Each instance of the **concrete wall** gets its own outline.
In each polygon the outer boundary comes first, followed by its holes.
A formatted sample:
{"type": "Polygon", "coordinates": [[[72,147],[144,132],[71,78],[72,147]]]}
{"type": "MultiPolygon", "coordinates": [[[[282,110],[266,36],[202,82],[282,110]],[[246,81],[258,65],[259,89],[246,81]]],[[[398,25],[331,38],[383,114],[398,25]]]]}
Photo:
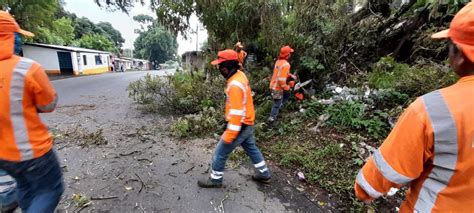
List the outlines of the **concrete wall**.
{"type": "Polygon", "coordinates": [[[110,55],[109,54],[89,53],[81,52],[79,53],[80,57],[80,62],[81,66],[78,70],[80,74],[86,74],[84,75],[91,74],[97,74],[107,72],[109,71],[110,62],[110,58],[109,60],[110,55]],[[102,60],[102,64],[96,64],[96,61],[95,56],[100,56],[102,60]],[[85,65],[84,60],[84,55],[86,58],[87,63],[85,65]]]}
{"type": "Polygon", "coordinates": [[[42,66],[48,74],[60,74],[60,69],[58,57],[57,52],[60,50],[51,49],[47,48],[39,47],[24,45],[23,48],[23,53],[24,57],[29,58],[36,61],[37,62],[42,65],[42,66]]]}
{"type": "Polygon", "coordinates": [[[110,54],[98,53],[75,52],[63,50],[59,50],[51,48],[39,47],[35,46],[23,45],[23,51],[24,57],[32,59],[40,63],[48,74],[60,74],[60,67],[57,52],[71,52],[71,58],[73,66],[73,71],[75,75],[90,74],[96,74],[101,73],[108,72],[111,65],[110,58],[110,54]],[[100,56],[102,60],[102,64],[96,64],[95,56],[100,56]],[[84,64],[83,56],[86,56],[87,64],[84,64]]]}

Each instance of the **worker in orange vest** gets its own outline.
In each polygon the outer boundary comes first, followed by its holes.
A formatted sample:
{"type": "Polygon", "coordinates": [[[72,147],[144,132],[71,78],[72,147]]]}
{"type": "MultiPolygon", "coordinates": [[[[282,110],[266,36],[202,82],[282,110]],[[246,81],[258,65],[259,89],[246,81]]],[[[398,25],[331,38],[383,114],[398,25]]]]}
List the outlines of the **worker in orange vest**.
{"type": "Polygon", "coordinates": [[[432,92],[419,98],[407,108],[386,140],[378,150],[374,152],[357,176],[355,187],[356,196],[362,201],[369,202],[386,194],[393,188],[399,188],[405,185],[409,186],[405,202],[401,205],[400,212],[474,212],[474,47],[474,3],[472,2],[461,9],[451,22],[450,29],[433,35],[435,39],[445,38],[449,40],[449,58],[450,64],[455,73],[461,77],[457,83],[449,87],[432,92]]]}
{"type": "Polygon", "coordinates": [[[243,49],[244,47],[241,42],[237,42],[235,45],[235,50],[238,54],[238,61],[240,66],[240,70],[243,71],[244,69],[247,56],[247,54],[243,49]]]}
{"type": "Polygon", "coordinates": [[[268,120],[271,124],[277,119],[280,109],[288,102],[290,95],[290,91],[291,87],[288,83],[288,78],[292,77],[293,78],[297,78],[290,73],[291,66],[288,61],[294,51],[290,46],[284,46],[280,49],[280,53],[278,59],[275,64],[272,77],[270,83],[270,87],[272,95],[273,102],[273,106],[271,112],[270,118],[268,120]]]}
{"type": "Polygon", "coordinates": [[[19,43],[15,41],[15,37],[20,35],[33,36],[30,32],[22,30],[12,16],[8,12],[0,11],[0,141],[0,169],[5,171],[17,181],[17,194],[19,205],[23,212],[54,212],[64,190],[62,179],[62,174],[58,159],[52,149],[53,138],[48,132],[48,128],[42,123],[38,113],[45,112],[50,112],[54,110],[57,102],[57,95],[42,67],[32,60],[14,55],[14,50],[18,48],[19,43]]]}
{"type": "Polygon", "coordinates": [[[225,164],[229,156],[237,146],[241,146],[250,158],[258,172],[252,179],[258,182],[265,183],[269,183],[270,179],[270,173],[262,154],[256,144],[254,134],[255,112],[253,103],[252,92],[247,77],[243,72],[239,70],[238,53],[233,50],[225,50],[218,53],[218,58],[210,63],[214,65],[218,65],[221,75],[227,79],[225,120],[227,121],[227,127],[218,144],[215,151],[212,164],[212,169],[210,174],[210,178],[198,181],[199,186],[205,188],[218,188],[222,187],[223,175],[225,164]]]}

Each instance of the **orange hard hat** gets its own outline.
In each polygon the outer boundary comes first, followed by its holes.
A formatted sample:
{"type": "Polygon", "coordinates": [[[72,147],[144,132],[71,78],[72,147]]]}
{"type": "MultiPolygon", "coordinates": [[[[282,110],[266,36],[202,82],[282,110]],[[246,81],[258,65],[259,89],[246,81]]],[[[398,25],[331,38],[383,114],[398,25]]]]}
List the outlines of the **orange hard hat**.
{"type": "Polygon", "coordinates": [[[474,2],[470,2],[457,13],[451,23],[449,29],[442,31],[432,35],[432,39],[447,39],[447,38],[451,39],[453,43],[455,43],[470,60],[474,62],[474,2]]]}
{"type": "Polygon", "coordinates": [[[294,50],[289,46],[284,46],[280,49],[280,53],[279,58],[285,58],[289,56],[290,54],[294,52],[294,50]]]}
{"type": "Polygon", "coordinates": [[[28,31],[21,29],[20,27],[12,15],[5,11],[0,11],[0,34],[17,33],[19,33],[25,36],[32,37],[34,36],[34,34],[28,31]]]}
{"type": "Polygon", "coordinates": [[[238,61],[238,54],[236,51],[229,49],[221,51],[218,52],[218,59],[215,60],[210,63],[213,65],[218,65],[223,62],[228,61],[238,61]]]}

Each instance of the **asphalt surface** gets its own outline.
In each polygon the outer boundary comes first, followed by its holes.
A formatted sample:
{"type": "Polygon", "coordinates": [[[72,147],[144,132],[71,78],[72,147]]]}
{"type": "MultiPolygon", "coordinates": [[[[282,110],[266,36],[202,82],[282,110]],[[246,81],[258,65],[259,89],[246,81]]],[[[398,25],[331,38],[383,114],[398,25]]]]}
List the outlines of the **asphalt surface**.
{"type": "Polygon", "coordinates": [[[55,80],[53,84],[59,95],[59,105],[56,111],[42,116],[43,121],[50,127],[56,139],[55,146],[61,161],[66,189],[59,208],[59,212],[321,212],[320,208],[303,193],[293,187],[283,174],[275,170],[272,185],[259,185],[249,179],[254,170],[247,163],[228,166],[224,176],[225,189],[202,189],[197,186],[197,180],[208,176],[209,163],[216,141],[209,139],[182,141],[174,139],[169,135],[169,125],[173,116],[146,114],[137,109],[137,105],[130,100],[126,91],[128,84],[148,74],[155,75],[164,75],[171,74],[172,70],[159,71],[115,73],[55,80]]]}

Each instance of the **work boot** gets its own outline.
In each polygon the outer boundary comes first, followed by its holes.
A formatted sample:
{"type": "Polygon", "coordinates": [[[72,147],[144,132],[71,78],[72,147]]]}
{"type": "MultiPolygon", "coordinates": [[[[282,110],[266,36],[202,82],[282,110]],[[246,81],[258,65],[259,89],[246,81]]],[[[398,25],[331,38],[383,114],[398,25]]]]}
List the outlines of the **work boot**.
{"type": "Polygon", "coordinates": [[[198,186],[202,188],[221,188],[223,186],[221,182],[216,181],[210,178],[209,178],[205,180],[199,180],[198,182],[198,186]]]}
{"type": "Polygon", "coordinates": [[[253,180],[260,183],[266,184],[270,184],[271,177],[266,177],[260,174],[256,174],[258,175],[252,175],[252,180],[253,180]]]}

